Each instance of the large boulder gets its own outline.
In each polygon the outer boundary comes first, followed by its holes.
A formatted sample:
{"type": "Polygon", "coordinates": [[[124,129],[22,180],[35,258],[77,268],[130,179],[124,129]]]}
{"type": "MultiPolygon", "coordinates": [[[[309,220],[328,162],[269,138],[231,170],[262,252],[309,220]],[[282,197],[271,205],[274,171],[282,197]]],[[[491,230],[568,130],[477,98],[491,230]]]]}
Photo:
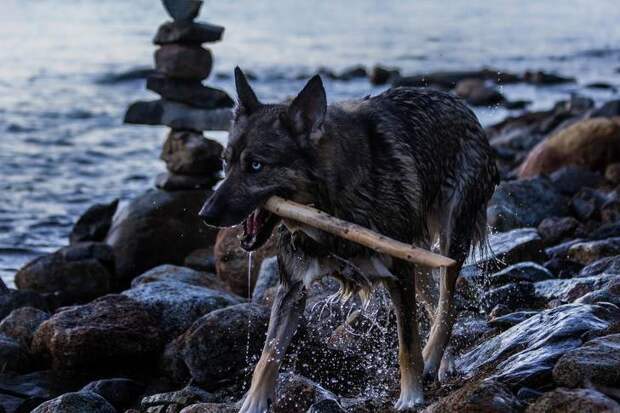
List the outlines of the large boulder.
{"type": "Polygon", "coordinates": [[[12,338],[25,348],[29,348],[34,334],[39,325],[48,319],[51,316],[46,312],[36,308],[30,307],[22,307],[12,311],[6,318],[4,318],[0,323],[0,333],[12,338]]]}
{"type": "Polygon", "coordinates": [[[222,145],[215,141],[204,137],[201,133],[189,131],[181,131],[171,130],[163,146],[160,158],[165,161],[167,169],[173,173],[183,175],[212,175],[220,171],[222,168],[221,154],[223,150],[222,145]]]}
{"type": "Polygon", "coordinates": [[[215,262],[217,275],[230,289],[230,290],[243,297],[248,297],[253,290],[260,270],[261,264],[266,257],[277,255],[275,237],[271,237],[262,247],[252,252],[250,261],[250,254],[241,247],[239,237],[244,229],[240,226],[221,229],[217,236],[214,248],[215,262]],[[251,260],[251,271],[247,271],[251,260]]]}
{"type": "Polygon", "coordinates": [[[220,291],[176,281],[154,281],[149,283],[139,284],[133,288],[121,293],[144,305],[148,312],[159,319],[161,328],[165,338],[170,339],[185,331],[198,318],[215,310],[240,303],[240,298],[224,291],[220,291]]]}
{"type": "Polygon", "coordinates": [[[464,413],[518,413],[522,411],[522,403],[514,396],[512,392],[503,385],[492,380],[485,380],[478,382],[471,382],[454,392],[434,403],[422,411],[422,413],[451,413],[455,412],[464,413]]]}
{"type": "Polygon", "coordinates": [[[539,398],[527,408],[526,413],[620,413],[620,405],[612,399],[601,393],[592,389],[569,389],[559,388],[545,394],[539,398]]]}
{"type": "Polygon", "coordinates": [[[614,334],[612,335],[596,338],[587,342],[580,347],[565,353],[558,361],[553,370],[553,377],[556,383],[562,386],[569,387],[589,387],[592,383],[596,386],[616,387],[620,387],[620,334],[614,334]]]}
{"type": "Polygon", "coordinates": [[[144,385],[133,380],[125,378],[113,378],[109,379],[97,380],[89,383],[81,389],[81,392],[91,392],[97,394],[102,397],[113,406],[120,411],[135,405],[143,393],[145,389],[144,385]]]}
{"type": "Polygon", "coordinates": [[[200,287],[204,287],[216,290],[220,290],[227,291],[227,286],[217,276],[211,273],[195,270],[190,268],[172,265],[168,264],[164,264],[154,268],[133,279],[131,283],[132,288],[145,284],[153,282],[178,282],[200,287]]]}
{"type": "Polygon", "coordinates": [[[96,204],[87,209],[84,213],[78,220],[74,226],[70,235],[70,243],[74,244],[82,242],[100,242],[104,240],[111,225],[113,217],[117,209],[119,200],[117,199],[108,204],[96,204]]]}
{"type": "Polygon", "coordinates": [[[603,240],[586,242],[582,242],[572,245],[568,250],[567,254],[569,259],[584,264],[589,264],[602,258],[620,255],[620,237],[616,237],[603,240]]]}
{"type": "Polygon", "coordinates": [[[196,45],[166,44],[155,51],[155,68],[160,72],[171,78],[188,79],[204,79],[208,77],[211,71],[212,65],[212,56],[209,50],[196,45]]]}
{"type": "Polygon", "coordinates": [[[50,306],[49,300],[48,300],[42,295],[36,292],[27,290],[22,290],[8,289],[6,290],[0,290],[0,318],[3,318],[7,316],[14,310],[23,307],[33,307],[44,311],[48,311],[50,306]]]}
{"type": "Polygon", "coordinates": [[[157,321],[147,310],[145,306],[123,295],[107,295],[87,304],[65,308],[55,314],[41,325],[35,333],[32,344],[33,351],[50,358],[55,369],[65,371],[83,370],[90,373],[99,369],[106,371],[118,371],[142,365],[149,365],[157,354],[161,347],[161,334],[157,321]]]}
{"type": "Polygon", "coordinates": [[[578,165],[586,168],[604,173],[606,166],[611,163],[620,161],[620,122],[604,118],[595,118],[581,121],[561,130],[542,142],[534,148],[520,167],[519,174],[520,178],[527,178],[542,174],[548,174],[566,165],[578,165]]]}
{"type": "Polygon", "coordinates": [[[80,243],[63,248],[52,254],[43,256],[35,259],[18,271],[15,277],[15,284],[19,289],[35,291],[41,293],[61,293],[68,301],[81,302],[109,293],[115,284],[114,275],[114,255],[111,247],[103,243],[80,243]]]}
{"type": "Polygon", "coordinates": [[[170,375],[177,380],[182,378],[188,373],[198,383],[209,389],[221,386],[221,382],[227,382],[241,378],[255,362],[263,347],[269,316],[268,308],[254,304],[240,304],[211,312],[197,320],[190,328],[167,347],[164,357],[163,364],[170,375]]]}
{"type": "Polygon", "coordinates": [[[597,276],[583,277],[577,277],[565,279],[552,279],[538,282],[534,284],[535,291],[537,296],[544,298],[548,301],[554,299],[564,303],[572,302],[587,294],[596,290],[608,288],[610,284],[620,281],[620,274],[606,274],[597,276]]]}
{"type": "Polygon", "coordinates": [[[620,326],[620,308],[610,304],[591,305],[581,304],[568,304],[553,309],[542,311],[496,336],[483,342],[460,357],[456,361],[456,369],[467,377],[479,376],[490,377],[515,389],[525,386],[537,388],[546,385],[551,379],[551,373],[556,361],[565,353],[582,345],[585,335],[594,336],[620,326]]]}
{"type": "Polygon", "coordinates": [[[210,393],[196,386],[189,385],[180,390],[171,392],[154,394],[143,398],[140,404],[141,410],[146,412],[179,413],[184,407],[199,403],[207,403],[214,400],[214,396],[210,393]]]}
{"type": "Polygon", "coordinates": [[[183,191],[169,192],[158,190],[150,190],[136,198],[117,215],[105,241],[113,248],[116,259],[117,277],[128,285],[131,279],[158,265],[167,264],[181,265],[188,254],[198,248],[212,245],[216,233],[204,225],[198,217],[198,213],[209,192],[205,191],[183,191]]]}
{"type": "Polygon", "coordinates": [[[527,227],[534,227],[540,224],[543,219],[554,216],[563,216],[568,215],[569,211],[568,199],[558,192],[547,178],[538,177],[533,179],[504,182],[498,186],[489,203],[487,211],[488,224],[499,231],[505,231],[516,228],[527,227]]]}
{"type": "Polygon", "coordinates": [[[83,412],[96,413],[116,413],[115,408],[102,397],[100,395],[86,391],[77,392],[64,394],[56,398],[43,403],[33,410],[32,413],[79,413],[83,412]]]}

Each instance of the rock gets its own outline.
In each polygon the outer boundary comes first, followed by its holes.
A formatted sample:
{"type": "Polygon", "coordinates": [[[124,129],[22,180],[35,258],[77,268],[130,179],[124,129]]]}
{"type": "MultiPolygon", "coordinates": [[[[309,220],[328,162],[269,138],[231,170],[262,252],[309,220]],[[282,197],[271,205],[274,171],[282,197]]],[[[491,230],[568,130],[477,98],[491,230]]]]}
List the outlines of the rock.
{"type": "Polygon", "coordinates": [[[121,411],[134,405],[138,401],[145,389],[144,385],[133,380],[125,378],[113,378],[94,381],[89,383],[80,390],[82,392],[91,392],[97,394],[102,397],[116,409],[121,411]]]}
{"type": "Polygon", "coordinates": [[[345,413],[345,411],[339,403],[335,400],[330,399],[326,399],[313,404],[308,408],[307,413],[345,413]]]}
{"type": "Polygon", "coordinates": [[[586,294],[599,289],[604,288],[616,279],[620,280],[620,274],[608,274],[606,275],[600,275],[589,277],[581,277],[565,279],[558,279],[541,281],[534,284],[534,288],[537,296],[545,298],[547,300],[558,299],[564,302],[572,302],[586,294]]]}
{"type": "Polygon", "coordinates": [[[616,237],[620,237],[620,221],[613,223],[606,223],[602,225],[596,229],[590,232],[588,238],[591,240],[599,240],[616,237]]]}
{"type": "Polygon", "coordinates": [[[620,254],[620,237],[615,237],[604,240],[583,242],[578,243],[570,247],[567,254],[569,259],[584,264],[589,264],[602,258],[620,254]]]}
{"type": "Polygon", "coordinates": [[[108,204],[96,204],[90,207],[77,221],[73,228],[69,238],[72,245],[82,242],[103,242],[111,225],[113,217],[118,207],[118,199],[117,199],[108,204]]]}
{"type": "Polygon", "coordinates": [[[581,236],[585,236],[585,230],[582,226],[579,221],[572,217],[550,217],[545,219],[538,225],[538,231],[542,238],[545,245],[549,246],[554,245],[566,240],[576,238],[581,236]]]}
{"type": "Polygon", "coordinates": [[[603,183],[603,179],[601,175],[579,166],[573,165],[565,166],[553,172],[550,176],[550,178],[555,187],[564,195],[571,196],[575,194],[585,187],[596,188],[603,183]]]}
{"type": "Polygon", "coordinates": [[[561,386],[574,388],[577,387],[589,387],[593,384],[596,386],[617,387],[620,383],[620,334],[612,334],[612,335],[596,338],[587,342],[580,347],[565,353],[558,361],[553,370],[553,379],[561,386]]]}
{"type": "Polygon", "coordinates": [[[132,278],[162,264],[171,264],[180,265],[190,251],[213,244],[215,233],[201,222],[198,216],[198,212],[209,193],[208,191],[184,191],[168,192],[157,190],[149,190],[132,201],[116,216],[106,240],[113,250],[116,258],[116,270],[118,278],[128,285],[132,278]]]}
{"type": "Polygon", "coordinates": [[[211,71],[212,65],[212,56],[210,51],[199,46],[193,46],[177,44],[165,44],[155,51],[155,66],[157,71],[171,78],[184,79],[204,79],[208,77],[211,71]]]}
{"type": "Polygon", "coordinates": [[[321,73],[325,72],[326,77],[334,80],[345,81],[349,81],[355,79],[362,78],[366,78],[368,75],[365,67],[358,65],[344,69],[341,73],[336,74],[328,70],[322,69],[318,72],[321,73]]]}
{"type": "Polygon", "coordinates": [[[477,71],[442,71],[430,73],[411,76],[404,76],[396,78],[393,83],[394,87],[402,86],[415,87],[434,87],[446,90],[454,88],[460,80],[467,79],[489,80],[501,84],[517,83],[520,79],[518,75],[513,74],[494,69],[485,68],[477,71]]]}
{"type": "Polygon", "coordinates": [[[575,216],[582,221],[595,220],[600,219],[600,210],[607,199],[607,195],[589,188],[584,188],[578,192],[571,200],[570,206],[575,216]]]}
{"type": "Polygon", "coordinates": [[[224,31],[224,27],[208,23],[202,23],[192,22],[190,23],[174,21],[164,23],[159,28],[152,42],[157,45],[171,44],[178,43],[183,44],[198,45],[205,43],[216,42],[220,40],[224,31]]]}
{"type": "Polygon", "coordinates": [[[505,330],[514,326],[530,318],[538,313],[538,311],[519,311],[497,316],[492,316],[493,310],[490,315],[489,325],[495,328],[499,328],[501,330],[505,330]]]}
{"type": "Polygon", "coordinates": [[[48,302],[41,294],[31,291],[24,291],[9,289],[8,290],[0,291],[0,319],[4,318],[10,314],[14,310],[23,307],[33,307],[45,311],[49,311],[49,306],[48,302]]]}
{"type": "Polygon", "coordinates": [[[620,191],[616,191],[610,195],[604,204],[602,205],[600,213],[602,222],[609,224],[620,223],[620,191]]]}
{"type": "Polygon", "coordinates": [[[535,282],[555,278],[549,270],[542,266],[534,262],[529,262],[527,261],[514,264],[506,268],[491,275],[487,279],[488,286],[500,286],[505,284],[523,282],[535,282]]]}
{"type": "Polygon", "coordinates": [[[166,164],[167,170],[175,174],[186,175],[212,175],[221,171],[222,167],[221,155],[223,151],[222,145],[211,139],[206,138],[200,133],[188,131],[181,131],[171,130],[164,144],[160,157],[166,164]]]}
{"type": "Polygon", "coordinates": [[[375,65],[372,69],[369,74],[369,80],[371,84],[376,85],[383,85],[388,83],[400,76],[399,70],[395,68],[391,68],[380,65],[375,65]]]}
{"type": "Polygon", "coordinates": [[[273,413],[305,412],[314,404],[326,400],[337,400],[336,396],[305,377],[289,373],[284,373],[279,375],[275,391],[275,399],[273,407],[273,413]]]}
{"type": "Polygon", "coordinates": [[[76,389],[76,384],[71,381],[60,381],[57,376],[48,370],[18,375],[11,373],[4,373],[0,375],[0,385],[3,389],[2,396],[0,396],[0,412],[30,412],[42,403],[65,392],[76,389]]]}
{"type": "Polygon", "coordinates": [[[22,307],[12,311],[9,315],[0,322],[0,333],[15,340],[20,345],[25,349],[29,349],[34,333],[40,324],[49,318],[49,314],[39,309],[31,307],[22,307]]]}
{"type": "Polygon", "coordinates": [[[481,302],[483,309],[488,312],[498,304],[502,304],[513,310],[524,308],[532,308],[531,306],[536,307],[538,305],[535,295],[534,285],[529,282],[518,282],[509,284],[487,291],[482,295],[481,302]]]}
{"type": "Polygon", "coordinates": [[[555,256],[550,259],[543,264],[545,268],[555,274],[560,278],[568,278],[572,277],[582,269],[582,265],[574,262],[562,257],[555,256]]]}
{"type": "Polygon", "coordinates": [[[32,347],[33,351],[50,357],[55,370],[68,371],[84,370],[90,373],[96,370],[114,371],[152,363],[152,357],[157,354],[161,346],[160,332],[156,319],[147,312],[143,305],[122,295],[107,295],[87,304],[66,308],[54,314],[51,318],[40,325],[33,338],[32,347]]]}
{"type": "Polygon", "coordinates": [[[130,124],[155,125],[164,125],[174,129],[182,130],[186,129],[195,131],[216,130],[226,131],[230,127],[230,123],[232,119],[232,110],[228,108],[214,109],[206,109],[193,107],[182,103],[167,100],[146,101],[138,101],[131,104],[128,108],[124,118],[124,122],[130,124]]]}
{"type": "Polygon", "coordinates": [[[601,274],[611,273],[620,274],[620,256],[616,255],[617,256],[605,257],[593,262],[582,268],[578,276],[581,277],[588,277],[601,274]]]}
{"type": "Polygon", "coordinates": [[[154,268],[133,279],[130,286],[134,288],[140,285],[155,282],[178,282],[200,287],[205,287],[210,289],[226,291],[226,285],[213,274],[199,271],[184,267],[165,264],[154,268]]]}
{"type": "Polygon", "coordinates": [[[600,117],[609,118],[613,117],[620,116],[620,99],[615,99],[604,103],[601,107],[594,109],[590,115],[591,118],[600,117]]]}
{"type": "Polygon", "coordinates": [[[169,173],[161,173],[156,176],[155,183],[156,188],[167,191],[176,191],[199,190],[199,189],[206,190],[213,188],[216,183],[221,179],[217,176],[207,176],[185,175],[181,175],[169,173]]]}
{"type": "Polygon", "coordinates": [[[263,258],[276,255],[276,247],[275,238],[271,237],[262,247],[252,253],[252,270],[250,274],[250,278],[248,281],[248,274],[249,254],[241,248],[239,238],[243,231],[241,226],[226,228],[219,231],[216,240],[214,248],[214,252],[217,276],[229,286],[230,290],[243,297],[248,297],[254,287],[263,258]]]}
{"type": "Polygon", "coordinates": [[[605,170],[605,178],[611,183],[615,185],[620,185],[620,162],[616,162],[618,163],[613,163],[608,165],[605,170]]]}
{"type": "Polygon", "coordinates": [[[98,79],[96,81],[97,84],[107,85],[111,85],[126,82],[145,79],[146,78],[154,73],[154,69],[150,67],[137,67],[118,73],[112,73],[102,76],[98,79]]]}
{"type": "Polygon", "coordinates": [[[148,312],[160,320],[160,326],[165,338],[170,339],[175,337],[189,328],[196,319],[215,310],[240,303],[239,298],[229,293],[192,285],[176,281],[155,281],[147,283],[140,284],[133,288],[121,293],[144,305],[148,312]]]}
{"type": "Polygon", "coordinates": [[[183,409],[180,413],[238,413],[240,405],[233,403],[199,403],[187,407],[183,409]]]}
{"type": "Polygon", "coordinates": [[[559,388],[550,392],[544,394],[526,409],[526,413],[620,413],[620,405],[613,400],[598,391],[590,389],[567,389],[559,388]]]}
{"type": "Polygon", "coordinates": [[[240,304],[211,312],[200,318],[183,334],[170,344],[166,350],[164,364],[170,367],[168,373],[175,377],[183,377],[182,369],[186,368],[195,382],[200,384],[208,389],[219,386],[221,382],[229,382],[244,376],[248,370],[254,363],[262,349],[269,316],[269,310],[262,306],[254,304],[240,304]]]}
{"type": "Polygon", "coordinates": [[[455,412],[464,413],[509,413],[511,412],[518,413],[522,411],[522,404],[513,394],[513,393],[502,384],[492,380],[485,380],[478,382],[471,382],[456,391],[434,403],[422,411],[422,413],[451,413],[455,412]]]}
{"type": "Polygon", "coordinates": [[[499,231],[505,231],[516,228],[525,227],[536,227],[544,218],[569,215],[568,200],[556,190],[549,180],[545,178],[538,177],[533,179],[507,182],[502,182],[497,188],[488,205],[487,212],[488,224],[499,231]]]}
{"type": "Polygon", "coordinates": [[[279,271],[277,257],[267,257],[261,264],[260,269],[252,295],[252,302],[259,304],[267,305],[271,303],[272,301],[271,293],[273,293],[279,281],[279,271]]]}
{"type": "Polygon", "coordinates": [[[164,7],[168,13],[174,20],[180,24],[188,24],[198,16],[202,4],[202,0],[163,0],[164,7]]]}
{"type": "Polygon", "coordinates": [[[213,255],[213,247],[210,248],[200,248],[191,252],[185,259],[184,264],[185,266],[199,271],[203,271],[211,273],[216,273],[215,263],[215,259],[213,255]]]}
{"type": "Polygon", "coordinates": [[[471,105],[476,106],[487,106],[500,104],[504,102],[505,98],[497,88],[488,84],[484,81],[479,79],[465,79],[458,82],[455,89],[455,94],[464,99],[471,105]]]}
{"type": "Polygon", "coordinates": [[[141,406],[141,411],[147,412],[178,413],[185,407],[199,403],[206,403],[214,400],[214,396],[206,391],[191,385],[180,390],[172,392],[151,395],[142,399],[141,406]]]}
{"type": "Polygon", "coordinates": [[[146,83],[146,87],[164,98],[168,100],[187,104],[193,107],[205,109],[231,108],[234,106],[234,102],[227,93],[221,90],[203,85],[200,80],[177,79],[167,77],[159,73],[154,73],[147,78],[146,83]]]}
{"type": "Polygon", "coordinates": [[[620,161],[620,123],[604,118],[596,118],[580,121],[552,135],[534,148],[520,167],[519,175],[522,179],[545,173],[550,173],[564,166],[571,165],[577,165],[595,171],[603,172],[608,164],[620,161]]]}
{"type": "Polygon", "coordinates": [[[0,364],[3,372],[26,372],[31,368],[32,362],[27,347],[22,346],[17,340],[4,334],[0,334],[0,364]]]}
{"type": "Polygon", "coordinates": [[[114,276],[114,256],[111,248],[103,243],[82,243],[62,248],[54,253],[36,258],[18,271],[15,277],[15,284],[19,289],[35,291],[41,293],[61,293],[70,301],[82,302],[105,294],[111,291],[115,283],[114,276]]]}
{"type": "Polygon", "coordinates": [[[485,341],[456,360],[456,368],[468,378],[477,374],[483,377],[490,377],[513,388],[527,387],[538,388],[549,383],[553,367],[557,359],[568,351],[581,346],[584,333],[591,335],[607,331],[611,327],[617,328],[620,320],[620,308],[609,304],[592,305],[578,304],[570,304],[543,311],[533,316],[496,336],[485,341]]]}
{"type": "Polygon", "coordinates": [[[620,277],[615,278],[617,279],[612,280],[603,287],[597,290],[588,293],[578,298],[575,302],[579,303],[592,304],[596,303],[605,302],[611,303],[620,307],[620,277]]]}
{"type": "Polygon", "coordinates": [[[523,80],[527,83],[538,85],[553,85],[565,83],[570,83],[575,82],[575,78],[561,76],[553,73],[549,73],[541,71],[526,71],[523,76],[523,80]]]}
{"type": "Polygon", "coordinates": [[[81,392],[70,393],[64,394],[54,399],[45,402],[33,410],[32,413],[76,413],[80,412],[99,413],[117,413],[112,405],[107,402],[104,398],[97,394],[90,392],[81,391],[81,392]]]}

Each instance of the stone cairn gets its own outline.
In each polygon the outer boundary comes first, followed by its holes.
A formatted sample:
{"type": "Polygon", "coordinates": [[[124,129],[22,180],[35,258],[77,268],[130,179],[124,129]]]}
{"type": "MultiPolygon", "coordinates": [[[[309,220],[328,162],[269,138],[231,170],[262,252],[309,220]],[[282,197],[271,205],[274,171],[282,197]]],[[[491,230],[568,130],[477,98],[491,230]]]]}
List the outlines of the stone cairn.
{"type": "Polygon", "coordinates": [[[154,53],[155,71],[147,77],[146,87],[162,97],[152,101],[137,101],[130,105],[124,119],[124,123],[148,125],[165,125],[171,128],[162,151],[161,159],[165,161],[168,171],[156,177],[156,186],[161,189],[172,190],[211,188],[215,183],[221,167],[220,155],[222,148],[220,144],[203,136],[203,130],[227,130],[230,122],[233,101],[224,91],[207,86],[202,83],[211,73],[213,60],[211,51],[201,45],[221,40],[224,27],[194,21],[200,10],[202,0],[163,0],[164,6],[174,20],[161,24],[152,42],[159,47],[154,53]]]}

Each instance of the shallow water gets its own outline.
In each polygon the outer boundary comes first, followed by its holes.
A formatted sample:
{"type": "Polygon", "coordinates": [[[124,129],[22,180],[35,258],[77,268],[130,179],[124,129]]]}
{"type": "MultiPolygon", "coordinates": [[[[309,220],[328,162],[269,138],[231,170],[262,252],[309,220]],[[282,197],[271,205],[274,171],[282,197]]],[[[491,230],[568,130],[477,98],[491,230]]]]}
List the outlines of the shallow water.
{"type": "MultiPolygon", "coordinates": [[[[103,76],[150,64],[154,47],[149,43],[158,25],[168,18],[158,0],[3,0],[0,20],[0,152],[0,276],[9,283],[16,269],[32,257],[64,245],[73,222],[89,205],[118,198],[125,200],[152,185],[153,177],[164,168],[157,158],[166,128],[123,126],[121,120],[126,106],[134,100],[153,96],[139,80],[110,85],[96,82],[103,76]]],[[[503,70],[546,69],[578,78],[578,84],[541,88],[517,85],[502,88],[510,99],[532,99],[534,108],[544,108],[576,91],[603,100],[613,96],[613,92],[584,90],[583,85],[593,81],[606,81],[620,86],[620,8],[615,0],[547,2],[508,0],[498,2],[458,0],[449,3],[430,1],[296,1],[274,0],[268,2],[244,1],[207,1],[200,18],[226,26],[224,42],[213,46],[216,64],[210,83],[232,92],[231,71],[236,63],[257,75],[256,88],[265,100],[282,99],[303,86],[297,75],[311,73],[323,65],[338,71],[350,65],[383,63],[400,67],[406,73],[491,66],[503,70]]],[[[380,91],[361,79],[347,83],[326,81],[330,99],[357,97],[380,91]]],[[[484,124],[500,119],[507,113],[501,108],[477,110],[484,124]]]]}

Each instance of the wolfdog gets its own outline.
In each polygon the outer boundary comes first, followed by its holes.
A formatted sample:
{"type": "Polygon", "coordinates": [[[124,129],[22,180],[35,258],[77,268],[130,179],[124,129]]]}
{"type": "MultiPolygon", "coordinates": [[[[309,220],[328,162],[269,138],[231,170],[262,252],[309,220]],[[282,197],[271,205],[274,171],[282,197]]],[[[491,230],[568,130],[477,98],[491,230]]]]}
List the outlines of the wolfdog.
{"type": "Polygon", "coordinates": [[[280,281],[274,300],[265,344],[240,411],[246,413],[265,413],[271,405],[279,368],[305,305],[306,288],[314,281],[326,275],[334,276],[341,282],[343,295],[366,294],[381,283],[389,292],[396,316],[399,342],[400,396],[394,407],[403,410],[423,404],[423,378],[436,379],[454,321],[453,294],[460,269],[471,249],[486,244],[486,205],[498,182],[498,174],[488,140],[475,115],[458,99],[443,92],[416,88],[393,88],[378,95],[360,100],[327,105],[324,87],[319,76],[312,77],[295,99],[279,104],[264,104],[260,102],[241,70],[237,67],[235,73],[238,102],[223,158],[225,162],[225,179],[203,206],[200,215],[207,225],[221,227],[243,224],[242,247],[250,252],[263,245],[276,227],[280,281]],[[433,324],[426,344],[422,350],[416,317],[416,297],[430,305],[437,296],[433,275],[429,269],[383,255],[315,229],[283,220],[260,207],[272,195],[313,206],[337,217],[366,227],[397,240],[428,248],[438,242],[439,252],[455,260],[457,265],[440,270],[437,308],[431,307],[433,324]]]}

